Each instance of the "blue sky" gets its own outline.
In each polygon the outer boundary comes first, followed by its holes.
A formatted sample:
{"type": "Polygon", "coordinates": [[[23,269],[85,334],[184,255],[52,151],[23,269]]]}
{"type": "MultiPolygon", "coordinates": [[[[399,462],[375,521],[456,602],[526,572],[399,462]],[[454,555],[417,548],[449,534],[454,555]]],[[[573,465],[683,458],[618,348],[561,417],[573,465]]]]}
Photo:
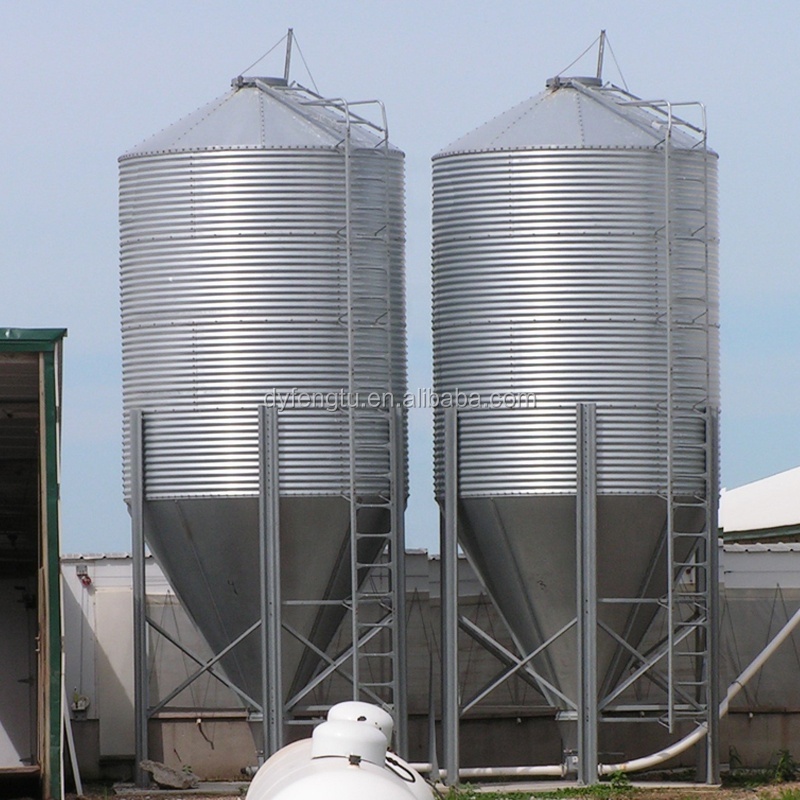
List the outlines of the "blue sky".
{"type": "MultiPolygon", "coordinates": [[[[63,549],[69,553],[129,550],[128,516],[121,497],[120,368],[118,297],[117,157],[140,141],[227,90],[230,80],[292,28],[322,94],[381,99],[387,104],[392,140],[407,153],[407,258],[410,388],[430,386],[430,157],[454,139],[543,88],[546,78],[561,71],[605,28],[630,90],[643,97],[704,101],[708,107],[711,145],[720,153],[723,401],[722,484],[730,488],[800,464],[800,286],[797,250],[800,169],[797,34],[800,27],[800,4],[795,2],[637,1],[575,2],[443,0],[294,0],[290,1],[143,0],[120,2],[0,0],[2,111],[0,115],[0,270],[0,322],[5,326],[66,327],[62,489],[63,549]]],[[[438,518],[431,491],[431,437],[427,412],[413,411],[411,419],[411,498],[407,520],[408,544],[438,550],[438,518]]],[[[253,72],[281,73],[282,55],[278,50],[253,72]]],[[[295,57],[293,79],[308,82],[301,59],[295,57]]],[[[592,73],[594,53],[572,72],[592,73]]],[[[620,82],[612,60],[607,57],[605,77],[620,82]]]]}

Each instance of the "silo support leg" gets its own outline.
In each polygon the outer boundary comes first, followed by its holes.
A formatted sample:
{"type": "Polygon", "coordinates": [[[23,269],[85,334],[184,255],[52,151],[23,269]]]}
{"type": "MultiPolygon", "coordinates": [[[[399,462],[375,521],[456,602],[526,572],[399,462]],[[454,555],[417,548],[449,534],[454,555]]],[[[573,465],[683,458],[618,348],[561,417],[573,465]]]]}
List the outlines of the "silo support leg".
{"type": "Polygon", "coordinates": [[[445,502],[444,519],[441,531],[441,584],[442,662],[442,730],[444,763],[447,785],[458,784],[459,766],[459,714],[457,649],[458,615],[457,511],[458,501],[458,418],[456,408],[447,408],[445,412],[444,426],[445,468],[445,502]]]}
{"type": "Polygon", "coordinates": [[[261,405],[259,409],[259,521],[261,640],[262,661],[261,668],[262,690],[261,700],[263,733],[264,761],[283,747],[283,694],[281,680],[281,641],[282,621],[281,617],[280,552],[278,408],[261,405]]]}
{"type": "Polygon", "coordinates": [[[708,733],[706,740],[704,772],[702,776],[708,784],[714,785],[720,783],[719,744],[719,715],[717,711],[720,705],[719,666],[720,661],[719,618],[719,535],[718,522],[720,489],[719,482],[719,412],[714,410],[709,413],[707,437],[709,457],[709,495],[707,527],[708,532],[707,549],[708,567],[706,592],[709,621],[708,628],[707,656],[705,667],[708,685],[707,714],[708,733]]]}
{"type": "Polygon", "coordinates": [[[130,452],[131,490],[130,505],[132,540],[132,571],[134,658],[134,722],[135,754],[134,776],[137,788],[146,788],[149,784],[149,775],[141,766],[141,762],[148,758],[148,693],[145,564],[145,544],[143,514],[144,497],[143,416],[141,409],[132,409],[130,413],[130,452]]]}
{"type": "Polygon", "coordinates": [[[576,528],[578,631],[578,665],[579,673],[578,688],[578,781],[586,786],[598,782],[598,708],[597,685],[597,519],[596,408],[594,404],[577,404],[577,483],[576,528]]]}
{"type": "Polygon", "coordinates": [[[405,494],[404,436],[403,409],[398,406],[391,409],[390,436],[390,455],[392,498],[392,528],[394,535],[391,557],[395,563],[395,575],[393,589],[394,641],[395,661],[394,665],[395,681],[394,703],[395,719],[395,739],[397,751],[403,758],[408,758],[408,702],[406,596],[405,529],[404,524],[405,494]]]}

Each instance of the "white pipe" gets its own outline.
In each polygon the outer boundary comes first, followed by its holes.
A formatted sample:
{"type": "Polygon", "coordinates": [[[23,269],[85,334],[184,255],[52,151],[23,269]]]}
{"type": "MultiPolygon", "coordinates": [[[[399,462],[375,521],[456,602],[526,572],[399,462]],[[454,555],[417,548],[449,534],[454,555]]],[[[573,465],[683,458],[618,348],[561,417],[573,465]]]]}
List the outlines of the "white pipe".
{"type": "MultiPolygon", "coordinates": [[[[459,770],[459,777],[470,779],[474,778],[517,777],[565,777],[566,773],[565,765],[537,765],[535,766],[500,767],[464,768],[459,770]]],[[[423,774],[430,774],[432,770],[432,763],[413,763],[409,765],[415,770],[423,774]]],[[[446,770],[441,770],[440,775],[446,778],[446,770]]]]}
{"type": "Polygon", "coordinates": [[[707,725],[701,725],[693,732],[669,747],[652,755],[631,760],[627,762],[615,764],[598,764],[598,775],[606,775],[616,772],[632,772],[642,770],[662,763],[683,752],[701,740],[707,733],[707,725]]]}
{"type": "Polygon", "coordinates": [[[509,767],[463,768],[459,770],[459,777],[463,778],[528,777],[565,777],[566,773],[565,765],[551,765],[529,766],[509,767]]]}
{"type": "MultiPolygon", "coordinates": [[[[682,739],[665,749],[652,755],[616,764],[598,764],[598,775],[606,775],[616,772],[630,772],[642,770],[662,763],[680,754],[701,740],[707,733],[707,725],[703,724],[682,739]]],[[[800,610],[799,608],[773,639],[729,687],[725,698],[719,708],[720,719],[728,713],[731,702],[771,656],[790,635],[800,622],[800,610]]]]}

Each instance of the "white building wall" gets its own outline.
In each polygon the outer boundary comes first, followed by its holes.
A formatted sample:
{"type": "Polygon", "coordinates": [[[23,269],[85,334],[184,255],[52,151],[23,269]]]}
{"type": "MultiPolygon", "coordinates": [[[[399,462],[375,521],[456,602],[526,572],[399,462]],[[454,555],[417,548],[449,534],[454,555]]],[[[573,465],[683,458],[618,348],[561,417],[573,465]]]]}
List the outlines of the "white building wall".
{"type": "MultiPolygon", "coordinates": [[[[62,558],[65,641],[65,673],[67,696],[77,728],[84,722],[96,722],[99,761],[131,758],[135,749],[134,736],[132,559],[126,554],[103,556],[66,556],[62,558]]],[[[155,561],[148,557],[146,565],[148,616],[168,631],[202,661],[212,654],[178,601],[155,561]]],[[[197,669],[196,663],[152,629],[148,638],[150,705],[156,703],[197,669]]],[[[170,702],[170,708],[186,709],[194,719],[203,715],[195,712],[224,709],[240,709],[241,705],[234,694],[212,677],[204,675],[170,702]]]]}
{"type": "Polygon", "coordinates": [[[133,619],[130,589],[122,588],[100,588],[93,594],[96,636],[94,650],[96,707],[100,724],[99,733],[100,754],[112,756],[124,756],[135,751],[134,726],[133,619]]]}
{"type": "MultiPolygon", "coordinates": [[[[98,741],[99,760],[133,756],[133,712],[131,559],[126,556],[94,557],[82,556],[63,559],[67,694],[75,703],[85,696],[88,708],[72,712],[78,728],[83,721],[98,741]]],[[[724,689],[755,656],[800,605],[800,545],[728,545],[721,550],[722,608],[721,641],[721,682],[724,689]]],[[[255,762],[254,746],[243,708],[234,694],[207,674],[182,692],[151,728],[151,747],[176,769],[188,764],[205,777],[236,777],[241,766],[255,762]]],[[[749,766],[766,765],[775,752],[800,742],[800,634],[797,630],[734,703],[723,729],[722,760],[733,746],[749,766]]],[[[437,703],[438,679],[431,685],[429,673],[438,656],[438,560],[421,551],[408,554],[411,705],[420,742],[425,742],[431,686],[437,703]]],[[[523,713],[527,734],[552,743],[553,758],[559,758],[558,734],[547,719],[532,720],[524,715],[543,708],[543,698],[520,681],[497,690],[481,713],[479,737],[497,737],[504,751],[510,747],[501,734],[503,723],[523,713]]],[[[148,614],[203,660],[211,655],[152,558],[147,562],[148,614]]],[[[151,705],[197,669],[194,661],[152,630],[149,638],[151,705]]],[[[475,620],[502,637],[501,623],[464,560],[460,571],[462,611],[471,616],[486,606],[484,616],[475,620]]],[[[462,658],[466,697],[496,673],[498,664],[487,652],[464,639],[462,658]]],[[[480,738],[472,744],[486,756],[480,738]]],[[[424,749],[415,755],[425,760],[424,749]]]]}

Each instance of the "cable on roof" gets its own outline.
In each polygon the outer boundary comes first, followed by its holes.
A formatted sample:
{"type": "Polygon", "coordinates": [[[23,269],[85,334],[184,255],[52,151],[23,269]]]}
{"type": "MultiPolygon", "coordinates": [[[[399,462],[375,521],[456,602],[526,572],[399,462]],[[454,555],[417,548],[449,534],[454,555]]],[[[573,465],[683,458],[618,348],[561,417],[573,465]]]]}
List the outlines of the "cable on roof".
{"type": "Polygon", "coordinates": [[[608,46],[613,60],[621,79],[626,92],[630,93],[627,83],[621,70],[621,68],[617,60],[609,39],[606,35],[606,43],[608,46]]]}
{"type": "Polygon", "coordinates": [[[243,75],[245,74],[264,59],[283,43],[285,42],[288,36],[288,32],[274,45],[261,56],[254,62],[243,70],[242,70],[237,74],[243,75]]]}
{"type": "Polygon", "coordinates": [[[311,73],[305,58],[301,49],[296,35],[294,36],[294,42],[300,55],[302,61],[313,86],[314,90],[317,94],[320,94],[319,90],[312,74],[311,73]]]}
{"type": "Polygon", "coordinates": [[[567,66],[557,73],[557,77],[559,77],[568,70],[574,65],[590,51],[599,40],[601,36],[599,36],[594,39],[586,49],[575,59],[567,66]]]}

